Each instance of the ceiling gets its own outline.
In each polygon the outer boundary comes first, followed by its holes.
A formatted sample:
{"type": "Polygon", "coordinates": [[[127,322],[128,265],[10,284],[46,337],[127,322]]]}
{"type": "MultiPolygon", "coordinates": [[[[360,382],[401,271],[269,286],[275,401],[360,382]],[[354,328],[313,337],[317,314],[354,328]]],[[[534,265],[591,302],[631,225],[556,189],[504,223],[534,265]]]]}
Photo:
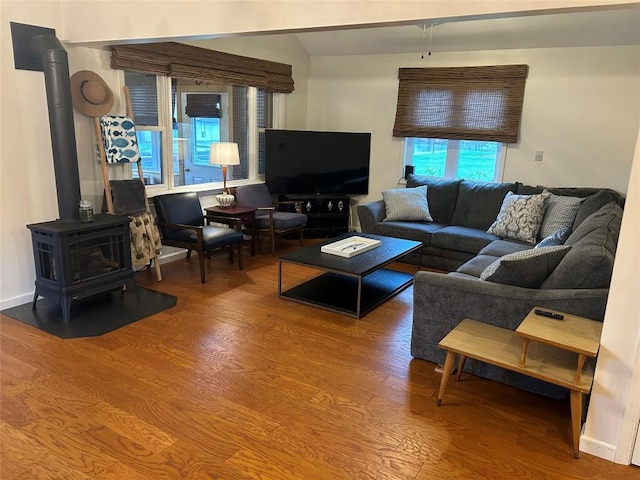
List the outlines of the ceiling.
{"type": "Polygon", "coordinates": [[[432,35],[431,50],[434,54],[440,52],[563,47],[640,45],[640,4],[628,5],[620,8],[596,11],[561,13],[435,23],[431,30],[431,22],[400,26],[378,27],[367,27],[298,33],[297,37],[310,56],[371,55],[427,52],[430,34],[432,35]]]}

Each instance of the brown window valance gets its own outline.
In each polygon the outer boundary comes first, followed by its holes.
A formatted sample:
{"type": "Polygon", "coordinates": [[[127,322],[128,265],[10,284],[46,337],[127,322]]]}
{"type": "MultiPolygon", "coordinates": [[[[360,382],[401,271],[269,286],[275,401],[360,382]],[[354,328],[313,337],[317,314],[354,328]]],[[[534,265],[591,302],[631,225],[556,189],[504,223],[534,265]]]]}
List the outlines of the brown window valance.
{"type": "Polygon", "coordinates": [[[400,68],[397,107],[393,136],[399,137],[443,138],[450,139],[488,141],[515,143],[518,137],[523,102],[525,82],[528,69],[528,65],[501,65],[499,66],[420,68],[400,68]]]}
{"type": "Polygon", "coordinates": [[[112,45],[111,68],[169,76],[177,78],[188,78],[213,81],[219,83],[258,87],[268,92],[291,93],[294,89],[291,65],[221,52],[174,42],[122,45],[112,45]]]}

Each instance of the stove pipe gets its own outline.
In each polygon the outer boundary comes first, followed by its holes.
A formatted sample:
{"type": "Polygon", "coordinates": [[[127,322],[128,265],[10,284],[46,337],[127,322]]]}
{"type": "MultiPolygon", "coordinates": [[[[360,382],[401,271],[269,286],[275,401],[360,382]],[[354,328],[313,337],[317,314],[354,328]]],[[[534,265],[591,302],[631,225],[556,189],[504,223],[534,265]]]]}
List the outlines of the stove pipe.
{"type": "Polygon", "coordinates": [[[81,195],[78,164],[70,80],[67,52],[55,35],[47,34],[38,34],[26,39],[26,51],[34,57],[41,58],[45,81],[56,186],[60,220],[65,221],[79,220],[79,204],[81,195]]]}

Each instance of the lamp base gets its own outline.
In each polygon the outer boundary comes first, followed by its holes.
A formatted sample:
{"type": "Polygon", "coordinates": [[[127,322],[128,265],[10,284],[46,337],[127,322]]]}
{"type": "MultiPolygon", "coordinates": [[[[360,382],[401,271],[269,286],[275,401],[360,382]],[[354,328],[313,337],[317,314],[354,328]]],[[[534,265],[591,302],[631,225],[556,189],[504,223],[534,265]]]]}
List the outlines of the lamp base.
{"type": "Polygon", "coordinates": [[[235,199],[234,195],[229,194],[225,193],[222,193],[215,196],[217,203],[218,201],[218,206],[222,208],[228,208],[232,206],[235,200],[235,199]]]}

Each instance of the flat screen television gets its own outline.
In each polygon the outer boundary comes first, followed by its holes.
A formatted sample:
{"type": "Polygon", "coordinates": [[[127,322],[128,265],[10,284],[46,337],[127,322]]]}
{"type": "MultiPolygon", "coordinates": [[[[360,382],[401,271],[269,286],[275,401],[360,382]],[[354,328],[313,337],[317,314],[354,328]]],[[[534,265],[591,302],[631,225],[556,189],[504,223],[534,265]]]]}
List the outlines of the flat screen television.
{"type": "Polygon", "coordinates": [[[265,133],[265,181],[271,193],[280,195],[337,194],[363,195],[368,194],[371,133],[311,131],[267,129],[265,133]]]}

